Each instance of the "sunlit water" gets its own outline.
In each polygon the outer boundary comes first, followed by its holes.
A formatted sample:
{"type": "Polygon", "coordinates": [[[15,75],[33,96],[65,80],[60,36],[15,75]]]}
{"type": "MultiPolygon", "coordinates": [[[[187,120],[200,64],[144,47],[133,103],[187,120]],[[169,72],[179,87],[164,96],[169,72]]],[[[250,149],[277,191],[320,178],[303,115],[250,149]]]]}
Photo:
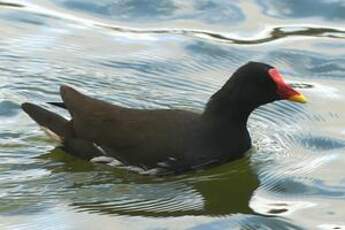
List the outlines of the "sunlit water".
{"type": "Polygon", "coordinates": [[[0,229],[313,229],[345,229],[345,66],[345,6],[343,1],[313,0],[296,1],[256,0],[249,1],[183,0],[100,0],[57,0],[5,1],[0,0],[0,229]],[[279,68],[286,78],[310,99],[307,105],[278,102],[259,108],[250,118],[249,126],[255,146],[244,159],[221,166],[180,176],[159,177],[143,175],[129,170],[78,160],[59,150],[54,150],[55,145],[32,120],[21,111],[20,104],[27,100],[43,105],[47,101],[59,101],[58,89],[61,84],[72,85],[90,95],[124,106],[140,108],[180,108],[200,111],[210,95],[218,89],[235,69],[249,60],[264,61],[279,68]]]}

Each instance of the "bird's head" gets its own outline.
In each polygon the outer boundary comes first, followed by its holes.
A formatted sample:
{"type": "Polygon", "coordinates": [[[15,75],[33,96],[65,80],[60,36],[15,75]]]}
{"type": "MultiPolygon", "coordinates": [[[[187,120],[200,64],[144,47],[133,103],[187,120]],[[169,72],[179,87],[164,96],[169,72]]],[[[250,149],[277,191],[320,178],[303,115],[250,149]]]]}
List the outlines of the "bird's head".
{"type": "Polygon", "coordinates": [[[207,109],[211,110],[215,110],[219,112],[224,111],[237,110],[249,113],[254,109],[264,104],[279,100],[287,100],[302,103],[306,103],[306,98],[299,92],[294,89],[288,84],[284,80],[282,76],[278,70],[270,65],[258,62],[250,62],[238,68],[220,90],[213,95],[207,105],[207,109]]]}
{"type": "Polygon", "coordinates": [[[264,104],[278,100],[287,100],[302,103],[306,103],[306,98],[299,92],[294,89],[288,84],[284,81],[283,77],[277,69],[269,65],[263,63],[255,62],[249,62],[238,69],[224,87],[236,88],[235,92],[239,93],[240,99],[242,96],[244,100],[255,102],[259,105],[264,104]]]}

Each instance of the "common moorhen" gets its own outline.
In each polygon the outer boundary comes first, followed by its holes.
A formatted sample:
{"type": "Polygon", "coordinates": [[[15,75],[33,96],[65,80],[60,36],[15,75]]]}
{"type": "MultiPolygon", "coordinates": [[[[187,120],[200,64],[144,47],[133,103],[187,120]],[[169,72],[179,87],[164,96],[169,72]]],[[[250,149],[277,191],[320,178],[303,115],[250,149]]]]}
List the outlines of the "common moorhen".
{"type": "Polygon", "coordinates": [[[61,138],[64,149],[69,153],[88,160],[94,157],[106,155],[113,157],[128,165],[133,165],[148,169],[159,167],[164,167],[176,172],[199,168],[213,164],[218,164],[240,158],[251,146],[251,140],[247,127],[247,121],[251,112],[259,106],[278,100],[288,100],[303,103],[307,102],[305,97],[290,86],[286,84],[277,69],[267,64],[256,62],[249,62],[238,69],[223,86],[210,98],[201,114],[177,109],[140,109],[126,108],[108,103],[85,95],[68,86],[61,86],[60,91],[63,103],[50,103],[67,109],[71,116],[70,120],[36,105],[29,103],[22,104],[23,110],[40,125],[50,130],[61,138]]]}

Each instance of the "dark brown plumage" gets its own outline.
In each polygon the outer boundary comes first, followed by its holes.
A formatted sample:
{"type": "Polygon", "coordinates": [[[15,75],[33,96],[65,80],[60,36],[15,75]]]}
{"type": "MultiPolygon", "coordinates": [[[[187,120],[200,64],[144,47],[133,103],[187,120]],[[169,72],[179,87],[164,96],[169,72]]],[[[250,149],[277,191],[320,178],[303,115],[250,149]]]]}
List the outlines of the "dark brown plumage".
{"type": "Polygon", "coordinates": [[[65,108],[70,112],[72,119],[68,121],[56,114],[30,103],[24,103],[22,107],[37,123],[48,128],[62,138],[64,147],[70,153],[86,159],[101,155],[113,156],[126,164],[139,166],[145,168],[165,167],[178,172],[201,167],[212,164],[217,164],[239,158],[250,148],[251,144],[250,136],[246,126],[249,115],[256,108],[267,103],[286,98],[282,98],[277,90],[283,86],[295,97],[301,98],[300,94],[284,83],[277,83],[268,72],[274,67],[261,63],[251,62],[238,69],[222,88],[211,97],[203,113],[199,114],[181,110],[169,110],[159,109],[155,110],[133,109],[117,106],[82,94],[68,86],[62,86],[60,92],[63,102],[54,104],[65,108]]]}

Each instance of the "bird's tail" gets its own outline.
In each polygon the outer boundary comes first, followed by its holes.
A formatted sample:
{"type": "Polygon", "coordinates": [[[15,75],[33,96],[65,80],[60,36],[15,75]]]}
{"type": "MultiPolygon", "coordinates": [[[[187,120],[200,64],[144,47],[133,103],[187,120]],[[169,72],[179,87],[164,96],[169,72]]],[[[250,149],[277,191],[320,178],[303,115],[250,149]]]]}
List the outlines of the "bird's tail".
{"type": "Polygon", "coordinates": [[[53,137],[56,139],[54,135],[51,135],[51,131],[57,136],[59,141],[63,143],[63,148],[74,156],[89,160],[95,157],[104,155],[103,150],[93,143],[82,139],[78,139],[77,137],[73,136],[73,131],[71,131],[71,127],[69,121],[61,116],[57,114],[43,108],[39,106],[29,103],[23,103],[22,108],[31,118],[41,126],[45,128],[48,135],[53,137]]]}
{"type": "Polygon", "coordinates": [[[62,102],[47,102],[47,103],[61,108],[66,109],[67,109],[64,103],[62,102]]]}
{"type": "Polygon", "coordinates": [[[22,105],[22,109],[36,122],[40,125],[48,129],[60,137],[60,138],[64,136],[66,125],[68,124],[68,120],[57,114],[31,103],[23,103],[22,105]]]}

